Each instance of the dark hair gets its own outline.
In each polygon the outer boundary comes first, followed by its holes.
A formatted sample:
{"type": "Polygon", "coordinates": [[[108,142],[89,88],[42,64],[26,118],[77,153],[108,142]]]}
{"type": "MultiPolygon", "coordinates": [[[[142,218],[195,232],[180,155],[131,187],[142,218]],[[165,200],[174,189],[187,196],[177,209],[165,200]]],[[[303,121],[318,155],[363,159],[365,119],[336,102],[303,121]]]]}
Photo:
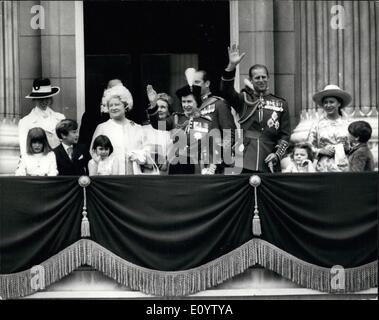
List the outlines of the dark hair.
{"type": "Polygon", "coordinates": [[[27,138],[26,147],[27,154],[31,155],[34,154],[32,147],[32,143],[37,142],[39,142],[43,144],[43,148],[42,153],[46,155],[47,154],[52,150],[48,142],[47,137],[45,132],[42,128],[38,127],[33,127],[35,128],[31,128],[28,132],[27,138]]]}
{"type": "Polygon", "coordinates": [[[99,146],[110,150],[109,155],[112,154],[113,150],[113,146],[110,140],[107,136],[103,135],[100,135],[96,137],[93,143],[93,144],[92,148],[95,152],[98,146],[99,146]]]}
{"type": "Polygon", "coordinates": [[[202,73],[202,78],[204,82],[209,81],[210,81],[208,74],[205,70],[198,70],[196,71],[202,73]]]}
{"type": "Polygon", "coordinates": [[[182,106],[182,98],[190,96],[192,96],[196,102],[197,105],[196,108],[200,108],[201,104],[202,104],[200,96],[194,93],[190,93],[186,94],[180,97],[180,102],[182,106]]]}
{"type": "Polygon", "coordinates": [[[371,137],[372,133],[372,129],[369,123],[365,121],[356,121],[351,123],[348,127],[348,130],[351,135],[355,137],[358,137],[358,141],[362,143],[366,143],[371,137]]]}
{"type": "Polygon", "coordinates": [[[324,96],[326,97],[322,98],[322,101],[321,101],[323,105],[325,99],[328,98],[332,97],[336,99],[340,104],[340,106],[338,108],[338,113],[341,117],[343,115],[341,110],[344,106],[343,105],[343,101],[340,97],[334,96],[324,96]]]}
{"type": "Polygon", "coordinates": [[[63,139],[62,135],[68,135],[70,130],[76,130],[78,129],[78,125],[76,121],[74,120],[68,119],[64,119],[59,122],[56,127],[56,133],[58,137],[58,138],[63,139]]]}
{"type": "Polygon", "coordinates": [[[249,72],[248,73],[250,78],[252,78],[252,72],[257,69],[264,69],[266,73],[267,77],[269,77],[269,73],[267,67],[264,65],[260,64],[256,64],[254,65],[249,68],[249,72]]]}
{"type": "Polygon", "coordinates": [[[315,160],[314,159],[312,148],[310,144],[308,143],[298,143],[293,146],[292,157],[292,159],[296,148],[303,149],[307,151],[308,159],[311,161],[315,160]]]}

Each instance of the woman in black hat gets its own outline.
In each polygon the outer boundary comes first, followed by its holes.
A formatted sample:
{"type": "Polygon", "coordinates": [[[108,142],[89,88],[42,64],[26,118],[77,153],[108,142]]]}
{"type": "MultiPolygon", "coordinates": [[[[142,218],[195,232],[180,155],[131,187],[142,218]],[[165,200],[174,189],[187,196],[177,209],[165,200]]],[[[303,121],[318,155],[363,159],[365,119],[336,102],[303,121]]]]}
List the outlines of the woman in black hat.
{"type": "Polygon", "coordinates": [[[26,142],[28,133],[31,128],[38,127],[42,128],[45,132],[49,143],[52,148],[57,147],[60,143],[55,131],[55,128],[58,123],[66,117],[63,114],[56,112],[51,109],[53,102],[53,96],[57,95],[60,91],[60,88],[56,86],[51,86],[50,79],[44,78],[46,79],[35,79],[33,82],[32,92],[24,98],[33,99],[34,107],[29,114],[21,119],[18,126],[19,130],[19,139],[21,156],[22,155],[26,154],[26,142]]]}
{"type": "Polygon", "coordinates": [[[314,102],[323,108],[324,113],[319,120],[314,123],[310,130],[308,138],[308,142],[312,145],[315,155],[318,160],[316,170],[320,172],[337,172],[348,171],[348,161],[344,150],[348,150],[348,121],[343,118],[341,109],[349,105],[352,99],[350,94],[335,85],[327,85],[323,90],[314,94],[313,98],[314,102]]]}
{"type": "MultiPolygon", "coordinates": [[[[194,85],[186,85],[175,92],[179,99],[180,99],[183,111],[182,113],[174,113],[163,121],[164,128],[160,127],[161,121],[158,125],[159,119],[158,109],[157,105],[148,108],[148,113],[152,126],[157,129],[171,131],[171,135],[173,142],[173,148],[168,152],[169,170],[169,174],[189,174],[200,173],[204,166],[202,162],[208,151],[206,148],[202,148],[202,144],[200,142],[206,138],[210,129],[211,120],[201,115],[197,108],[201,105],[201,87],[194,85]]],[[[149,87],[148,94],[149,96],[149,87]]]]}

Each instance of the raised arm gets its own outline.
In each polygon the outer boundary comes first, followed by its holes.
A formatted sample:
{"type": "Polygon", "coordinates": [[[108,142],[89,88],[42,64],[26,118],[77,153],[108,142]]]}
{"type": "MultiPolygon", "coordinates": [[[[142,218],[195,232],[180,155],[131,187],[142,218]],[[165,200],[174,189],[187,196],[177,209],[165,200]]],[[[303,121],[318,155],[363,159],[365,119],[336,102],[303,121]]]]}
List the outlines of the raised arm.
{"type": "Polygon", "coordinates": [[[164,131],[172,130],[174,128],[174,124],[173,117],[171,116],[165,120],[159,120],[158,114],[157,97],[158,97],[156,92],[151,85],[147,85],[147,95],[149,102],[149,107],[147,108],[147,112],[150,122],[153,127],[153,128],[164,131]],[[161,127],[159,124],[159,122],[165,125],[166,126],[161,127]]]}
{"type": "Polygon", "coordinates": [[[245,53],[239,54],[239,49],[237,45],[234,44],[230,47],[228,47],[228,52],[229,60],[228,65],[224,71],[222,75],[220,87],[220,93],[231,105],[238,113],[242,111],[243,105],[243,96],[234,90],[234,86],[235,76],[237,66],[241,61],[245,55],[245,53]]]}

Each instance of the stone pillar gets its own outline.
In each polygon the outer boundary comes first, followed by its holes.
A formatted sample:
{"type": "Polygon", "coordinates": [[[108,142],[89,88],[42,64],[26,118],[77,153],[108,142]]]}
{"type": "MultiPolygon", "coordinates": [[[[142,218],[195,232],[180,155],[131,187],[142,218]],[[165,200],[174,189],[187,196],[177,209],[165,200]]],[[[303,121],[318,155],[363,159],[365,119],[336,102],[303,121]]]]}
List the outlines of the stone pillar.
{"type": "Polygon", "coordinates": [[[326,84],[336,84],[350,93],[353,98],[352,104],[344,110],[345,116],[353,120],[362,119],[370,123],[373,129],[373,134],[370,145],[373,149],[374,156],[377,162],[378,130],[378,119],[377,104],[379,92],[378,83],[377,47],[376,42],[378,31],[379,2],[369,1],[297,1],[295,5],[295,15],[298,44],[297,60],[299,65],[297,86],[298,94],[301,98],[297,100],[300,115],[300,122],[294,131],[292,139],[295,143],[306,139],[310,126],[322,113],[322,109],[315,105],[312,99],[314,93],[323,89],[326,84]],[[335,18],[338,13],[340,20],[335,18]],[[336,12],[338,4],[340,11],[336,12]]]}
{"type": "Polygon", "coordinates": [[[296,50],[295,41],[294,8],[294,1],[290,0],[274,0],[274,46],[275,50],[274,55],[275,71],[272,75],[275,80],[275,89],[274,94],[279,96],[285,98],[288,104],[292,129],[295,128],[297,115],[295,105],[295,98],[296,88],[295,84],[296,70],[296,61],[294,53],[296,50]]]}
{"type": "MultiPolygon", "coordinates": [[[[248,77],[248,71],[250,67],[255,64],[265,64],[272,75],[275,73],[274,56],[274,37],[273,33],[274,25],[274,9],[273,0],[256,0],[254,1],[239,1],[238,5],[239,25],[239,34],[240,52],[246,52],[246,55],[240,65],[240,85],[242,89],[244,86],[243,80],[248,77]]],[[[269,85],[272,92],[275,92],[275,77],[271,76],[269,85]]]]}
{"type": "Polygon", "coordinates": [[[17,125],[19,118],[19,110],[20,106],[19,95],[19,67],[18,36],[18,11],[17,2],[7,1],[1,1],[0,4],[0,175],[12,173],[15,171],[19,159],[18,140],[17,125]]]}
{"type": "Polygon", "coordinates": [[[76,100],[76,57],[75,34],[75,1],[40,1],[45,11],[46,22],[45,29],[41,29],[41,48],[42,76],[50,79],[52,84],[60,87],[61,91],[54,99],[53,109],[58,112],[63,113],[68,118],[77,119],[76,100]]]}

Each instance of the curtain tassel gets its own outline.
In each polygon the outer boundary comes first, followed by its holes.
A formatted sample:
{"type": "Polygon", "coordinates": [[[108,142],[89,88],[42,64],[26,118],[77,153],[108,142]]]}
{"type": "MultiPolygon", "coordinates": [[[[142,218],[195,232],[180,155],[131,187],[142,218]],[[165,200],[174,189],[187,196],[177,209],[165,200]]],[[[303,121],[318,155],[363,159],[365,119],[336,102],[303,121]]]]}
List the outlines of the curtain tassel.
{"type": "Polygon", "coordinates": [[[86,192],[86,188],[91,182],[90,178],[87,176],[81,176],[78,180],[79,185],[83,188],[83,199],[84,197],[83,205],[83,209],[82,213],[83,217],[81,223],[81,237],[90,237],[90,227],[89,220],[87,217],[87,210],[86,203],[87,205],[86,192]]]}
{"type": "Polygon", "coordinates": [[[253,235],[260,236],[262,234],[261,229],[261,225],[260,218],[257,212],[254,212],[254,215],[252,223],[253,235]]]}
{"type": "Polygon", "coordinates": [[[249,181],[250,185],[254,187],[254,198],[255,202],[254,207],[254,215],[252,221],[252,229],[253,235],[258,236],[262,235],[261,224],[259,214],[257,196],[257,188],[261,183],[261,179],[258,175],[254,175],[250,177],[249,181]]]}
{"type": "Polygon", "coordinates": [[[82,212],[83,216],[81,224],[81,237],[90,237],[90,226],[89,221],[87,217],[87,212],[85,211],[82,212]]]}

